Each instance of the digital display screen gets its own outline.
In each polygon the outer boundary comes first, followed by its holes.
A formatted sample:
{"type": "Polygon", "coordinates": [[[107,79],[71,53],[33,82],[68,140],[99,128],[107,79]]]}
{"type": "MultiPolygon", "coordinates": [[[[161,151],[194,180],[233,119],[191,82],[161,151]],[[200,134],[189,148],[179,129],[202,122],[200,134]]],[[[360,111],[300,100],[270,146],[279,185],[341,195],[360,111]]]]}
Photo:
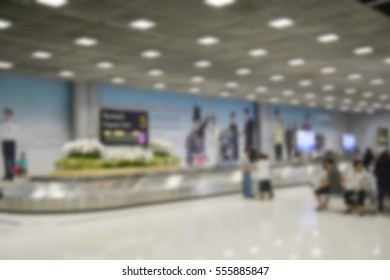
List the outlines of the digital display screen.
{"type": "Polygon", "coordinates": [[[149,141],[148,124],[148,112],[119,110],[111,109],[102,109],[100,112],[100,134],[101,142],[106,145],[122,145],[143,146],[147,146],[149,141]]]}
{"type": "Polygon", "coordinates": [[[304,130],[300,130],[298,131],[297,132],[297,147],[299,152],[303,153],[312,152],[316,150],[316,144],[315,135],[314,131],[304,130]]]}
{"type": "Polygon", "coordinates": [[[342,143],[344,152],[345,151],[353,151],[355,150],[357,145],[356,143],[356,139],[355,135],[351,134],[344,134],[342,138],[342,143]]]}

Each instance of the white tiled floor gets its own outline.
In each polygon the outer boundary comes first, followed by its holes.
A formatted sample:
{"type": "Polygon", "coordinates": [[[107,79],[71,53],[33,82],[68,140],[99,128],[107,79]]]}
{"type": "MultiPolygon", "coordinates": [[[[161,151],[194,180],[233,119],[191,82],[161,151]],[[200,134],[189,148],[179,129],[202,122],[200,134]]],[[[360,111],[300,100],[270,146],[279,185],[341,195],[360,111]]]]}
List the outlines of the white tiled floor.
{"type": "Polygon", "coordinates": [[[390,259],[390,218],[382,216],[368,215],[362,218],[358,216],[348,216],[342,213],[343,207],[341,199],[333,199],[329,212],[317,213],[313,210],[315,205],[311,189],[306,187],[298,187],[276,191],[276,200],[264,202],[244,200],[238,195],[228,196],[104,212],[79,214],[37,216],[0,214],[0,259],[226,259],[340,259],[390,259]]]}

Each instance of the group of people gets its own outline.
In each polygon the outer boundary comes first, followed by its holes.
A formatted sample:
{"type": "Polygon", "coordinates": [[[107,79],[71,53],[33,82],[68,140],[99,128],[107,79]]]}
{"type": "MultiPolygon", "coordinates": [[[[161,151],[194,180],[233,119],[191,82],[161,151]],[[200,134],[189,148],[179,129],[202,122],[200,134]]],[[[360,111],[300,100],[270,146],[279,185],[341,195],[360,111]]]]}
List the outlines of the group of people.
{"type": "Polygon", "coordinates": [[[335,157],[327,157],[323,165],[324,171],[318,187],[315,192],[318,203],[318,210],[323,210],[328,207],[329,195],[333,192],[343,192],[346,209],[346,213],[358,212],[361,216],[365,214],[365,202],[368,195],[373,202],[377,200],[378,212],[384,212],[384,200],[386,195],[390,194],[390,151],[384,151],[376,158],[371,149],[367,149],[363,157],[354,159],[351,167],[344,172],[340,172],[336,163],[335,157]]]}
{"type": "Polygon", "coordinates": [[[242,167],[244,172],[243,179],[243,190],[242,190],[244,198],[252,198],[263,199],[267,197],[271,200],[274,196],[271,178],[271,168],[269,160],[267,155],[262,153],[256,154],[252,148],[246,147],[244,155],[242,161],[242,167]]]}
{"type": "MultiPolygon", "coordinates": [[[[215,115],[210,115],[202,119],[201,109],[202,108],[195,104],[193,114],[193,127],[187,138],[186,142],[187,164],[190,166],[197,166],[197,167],[206,165],[213,166],[222,161],[236,161],[239,159],[240,139],[241,132],[237,123],[237,116],[235,112],[230,113],[230,122],[227,129],[221,129],[215,115]]],[[[244,108],[243,112],[244,122],[244,129],[243,133],[245,138],[244,143],[245,147],[253,147],[255,135],[255,121],[251,116],[248,108],[244,108]]]]}

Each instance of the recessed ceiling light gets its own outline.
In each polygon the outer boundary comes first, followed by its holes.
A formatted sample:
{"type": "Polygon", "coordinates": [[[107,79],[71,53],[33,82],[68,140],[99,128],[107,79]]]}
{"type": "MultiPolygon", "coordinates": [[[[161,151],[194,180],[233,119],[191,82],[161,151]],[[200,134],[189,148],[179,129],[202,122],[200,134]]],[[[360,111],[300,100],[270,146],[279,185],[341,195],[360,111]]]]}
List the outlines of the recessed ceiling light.
{"type": "Polygon", "coordinates": [[[166,84],[164,83],[156,83],[154,86],[155,89],[161,90],[166,88],[166,84]]]}
{"type": "Polygon", "coordinates": [[[330,84],[326,85],[325,85],[322,87],[323,91],[333,91],[335,88],[335,86],[330,84]]]}
{"type": "Polygon", "coordinates": [[[271,81],[274,82],[279,82],[284,80],[284,76],[279,74],[275,74],[277,75],[272,75],[270,78],[271,81]]]}
{"type": "Polygon", "coordinates": [[[342,103],[345,104],[351,104],[352,103],[352,99],[346,98],[342,100],[342,103]]]}
{"type": "Polygon", "coordinates": [[[365,98],[372,98],[374,96],[373,92],[364,92],[362,96],[365,98]]]}
{"type": "Polygon", "coordinates": [[[314,93],[307,93],[305,96],[306,99],[314,99],[316,96],[316,94],[314,93]]]}
{"type": "Polygon", "coordinates": [[[326,96],[325,99],[326,102],[334,102],[335,101],[335,97],[333,96],[326,96]]]}
{"type": "Polygon", "coordinates": [[[289,18],[285,17],[287,18],[281,18],[273,20],[269,22],[269,26],[276,29],[282,29],[290,27],[294,25],[294,21],[289,18]]]}
{"type": "Polygon", "coordinates": [[[250,94],[246,96],[246,99],[249,100],[256,100],[256,96],[252,94],[250,94]]]}
{"type": "Polygon", "coordinates": [[[148,71],[148,75],[155,77],[161,76],[165,73],[161,70],[159,69],[153,69],[148,71]]]}
{"type": "Polygon", "coordinates": [[[304,59],[300,58],[294,58],[296,59],[292,59],[288,61],[288,64],[291,66],[301,66],[305,64],[306,63],[304,59]]]}
{"type": "Polygon", "coordinates": [[[98,41],[97,39],[85,36],[77,38],[74,42],[75,42],[75,44],[86,47],[90,47],[95,45],[99,42],[98,41]]]}
{"type": "Polygon", "coordinates": [[[264,49],[260,48],[256,48],[258,49],[253,49],[248,52],[249,55],[254,57],[258,57],[267,55],[268,53],[268,51],[264,49]]]}
{"type": "Polygon", "coordinates": [[[75,73],[73,71],[67,70],[63,70],[59,72],[59,76],[65,78],[70,78],[75,76],[75,73]]]}
{"type": "Polygon", "coordinates": [[[229,81],[231,82],[228,82],[224,85],[228,88],[236,88],[240,85],[238,83],[234,81],[229,81]]]}
{"type": "Polygon", "coordinates": [[[337,34],[333,33],[327,33],[329,34],[324,34],[317,37],[317,41],[321,43],[328,43],[335,42],[339,40],[339,36],[337,34]]]}
{"type": "Polygon", "coordinates": [[[321,70],[321,73],[324,74],[331,74],[336,72],[336,68],[331,66],[327,67],[323,67],[321,70]]]}
{"type": "Polygon", "coordinates": [[[390,64],[390,57],[384,59],[384,63],[389,64],[390,64]]]}
{"type": "Polygon", "coordinates": [[[318,105],[314,102],[310,102],[312,103],[309,103],[309,107],[313,107],[312,108],[317,106],[318,105]]]}
{"type": "Polygon", "coordinates": [[[221,92],[220,95],[222,97],[229,97],[230,95],[230,93],[228,92],[221,92]]]}
{"type": "Polygon", "coordinates": [[[49,6],[54,8],[58,8],[63,6],[67,4],[68,2],[68,0],[36,0],[37,3],[43,5],[49,6]]]}
{"type": "Polygon", "coordinates": [[[123,84],[125,81],[126,80],[122,77],[115,77],[111,79],[111,82],[115,84],[123,84]]]}
{"type": "Polygon", "coordinates": [[[382,104],[377,102],[372,104],[372,108],[378,109],[382,108],[382,104]]]}
{"type": "Polygon", "coordinates": [[[371,85],[382,85],[384,84],[384,80],[380,78],[375,78],[377,79],[372,79],[370,82],[371,85]]]}
{"type": "Polygon", "coordinates": [[[236,0],[205,0],[205,3],[208,5],[218,8],[220,8],[228,6],[234,4],[236,0]]]}
{"type": "Polygon", "coordinates": [[[273,97],[268,100],[272,103],[279,103],[280,99],[279,101],[279,98],[275,97],[273,97]]]}
{"type": "Polygon", "coordinates": [[[0,18],[0,30],[4,30],[10,28],[12,26],[12,22],[11,21],[6,19],[0,18]]]}
{"type": "Polygon", "coordinates": [[[218,38],[214,36],[205,36],[203,37],[202,37],[197,40],[198,44],[199,44],[207,46],[217,44],[219,43],[219,38],[218,38]]]}
{"type": "Polygon", "coordinates": [[[340,110],[344,112],[349,111],[349,108],[346,106],[342,106],[341,108],[340,106],[340,110]]]}
{"type": "Polygon", "coordinates": [[[348,95],[352,95],[356,94],[356,89],[352,88],[349,88],[345,90],[345,93],[348,95]]]}
{"type": "Polygon", "coordinates": [[[200,89],[197,87],[192,87],[188,89],[189,93],[194,94],[196,94],[200,92],[200,89]]]}
{"type": "Polygon", "coordinates": [[[148,30],[153,28],[156,26],[155,22],[152,21],[148,19],[145,19],[141,18],[143,19],[138,19],[130,22],[129,25],[131,28],[141,30],[148,30]]]}
{"type": "Polygon", "coordinates": [[[390,104],[389,104],[385,106],[385,109],[390,110],[390,104]]]}
{"type": "Polygon", "coordinates": [[[351,80],[358,80],[362,78],[362,74],[358,73],[355,73],[348,75],[348,79],[351,80]]]}
{"type": "Polygon", "coordinates": [[[256,91],[260,93],[264,93],[268,91],[268,88],[265,86],[260,86],[256,88],[256,91]]]}
{"type": "Polygon", "coordinates": [[[205,78],[201,76],[195,76],[191,78],[191,82],[196,83],[203,83],[205,80],[205,78]]]}
{"type": "Polygon", "coordinates": [[[207,60],[198,60],[200,61],[196,61],[194,64],[195,67],[200,68],[207,68],[211,66],[212,64],[212,62],[207,60]]]}
{"type": "Polygon", "coordinates": [[[382,102],[383,101],[390,99],[388,98],[390,97],[386,94],[381,95],[379,98],[382,102]]]}
{"type": "Polygon", "coordinates": [[[334,109],[334,105],[330,104],[326,104],[325,108],[330,110],[334,109]]]}
{"type": "Polygon", "coordinates": [[[355,55],[365,55],[370,54],[374,52],[374,49],[372,47],[368,46],[364,46],[364,47],[355,48],[354,51],[355,55]]]}
{"type": "Polygon", "coordinates": [[[369,104],[367,102],[362,100],[363,101],[361,101],[357,104],[362,107],[366,106],[369,104]]]}
{"type": "Polygon", "coordinates": [[[50,59],[52,56],[53,55],[49,52],[45,51],[36,51],[32,53],[32,57],[36,59],[50,59]]]}
{"type": "Polygon", "coordinates": [[[242,76],[250,75],[252,73],[251,69],[247,68],[240,68],[236,70],[236,74],[242,76]]]}
{"type": "Polygon", "coordinates": [[[0,61],[0,69],[9,69],[13,68],[14,64],[13,66],[13,63],[6,61],[0,61]]]}
{"type": "Polygon", "coordinates": [[[296,99],[292,100],[291,100],[290,104],[296,106],[294,105],[299,105],[300,103],[300,101],[296,99]]]}
{"type": "Polygon", "coordinates": [[[362,112],[362,108],[358,107],[355,107],[354,112],[358,112],[356,113],[362,112]]]}
{"type": "Polygon", "coordinates": [[[152,59],[157,58],[161,56],[161,52],[157,50],[151,49],[150,50],[146,50],[141,53],[141,56],[144,58],[152,59]]]}
{"type": "Polygon", "coordinates": [[[287,97],[294,95],[294,91],[289,89],[285,90],[284,90],[282,94],[287,97]]]}
{"type": "Polygon", "coordinates": [[[302,80],[299,82],[299,86],[304,87],[308,87],[312,85],[312,81],[308,80],[302,80]]]}
{"type": "Polygon", "coordinates": [[[113,67],[115,65],[112,62],[108,61],[100,61],[102,62],[98,62],[96,65],[98,68],[103,69],[109,69],[113,67]]]}

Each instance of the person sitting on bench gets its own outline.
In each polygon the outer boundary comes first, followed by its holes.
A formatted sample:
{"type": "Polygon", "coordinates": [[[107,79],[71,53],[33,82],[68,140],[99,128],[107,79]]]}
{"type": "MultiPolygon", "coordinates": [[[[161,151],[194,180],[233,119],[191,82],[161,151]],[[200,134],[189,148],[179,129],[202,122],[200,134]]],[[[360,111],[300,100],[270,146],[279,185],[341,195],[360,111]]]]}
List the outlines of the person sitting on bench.
{"type": "Polygon", "coordinates": [[[356,159],[353,164],[353,168],[347,172],[344,187],[345,192],[344,197],[347,208],[346,212],[347,214],[351,213],[356,210],[358,211],[360,215],[364,215],[365,210],[364,205],[365,198],[366,194],[366,189],[368,185],[369,181],[369,177],[367,172],[364,168],[362,161],[356,159]]]}
{"type": "Polygon", "coordinates": [[[315,193],[318,204],[317,210],[322,210],[327,208],[329,200],[329,195],[332,190],[336,190],[341,188],[342,182],[341,174],[337,168],[333,159],[328,158],[323,164],[324,170],[324,175],[321,180],[319,188],[316,189],[315,193]]]}

